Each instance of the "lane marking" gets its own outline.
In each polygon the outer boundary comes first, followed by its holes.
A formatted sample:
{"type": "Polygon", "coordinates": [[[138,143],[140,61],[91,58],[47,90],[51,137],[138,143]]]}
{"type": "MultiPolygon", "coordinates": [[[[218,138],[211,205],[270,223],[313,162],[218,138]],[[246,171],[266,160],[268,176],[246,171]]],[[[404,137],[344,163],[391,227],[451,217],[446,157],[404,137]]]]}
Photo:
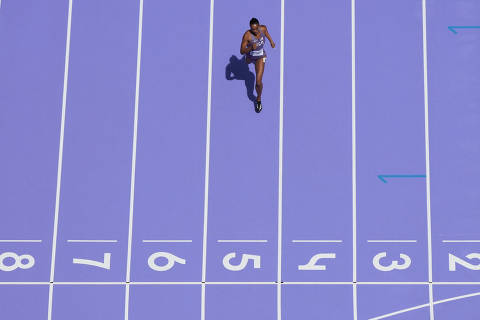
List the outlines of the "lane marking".
{"type": "Polygon", "coordinates": [[[40,243],[43,241],[41,240],[23,240],[11,239],[9,240],[0,240],[0,243],[40,243]]]}
{"type": "Polygon", "coordinates": [[[65,55],[64,76],[62,98],[62,107],[59,148],[57,172],[56,194],[55,199],[54,220],[51,258],[50,275],[50,280],[48,302],[48,310],[47,319],[52,320],[53,290],[53,285],[55,269],[56,248],[58,233],[59,206],[61,186],[62,169],[63,161],[64,136],[65,126],[65,120],[67,99],[69,64],[70,47],[71,37],[72,12],[73,0],[69,0],[67,26],[66,44],[65,55]]]}
{"type": "Polygon", "coordinates": [[[222,243],[266,243],[269,241],[267,240],[217,240],[217,242],[222,243]]]}
{"type": "Polygon", "coordinates": [[[427,44],[426,0],[422,0],[422,27],[423,49],[423,64],[424,68],[423,72],[424,80],[424,106],[425,136],[425,149],[426,179],[426,195],[427,217],[428,248],[428,279],[430,283],[429,286],[429,302],[430,320],[434,320],[433,288],[432,282],[433,280],[433,271],[432,248],[432,234],[431,211],[431,200],[430,177],[430,158],[429,135],[429,102],[428,91],[427,44]]]}
{"type": "Polygon", "coordinates": [[[427,176],[423,174],[391,174],[385,175],[387,174],[383,174],[381,175],[377,175],[378,178],[385,183],[388,183],[386,179],[384,178],[424,178],[427,176]]]}
{"type": "Polygon", "coordinates": [[[134,125],[132,147],[131,178],[129,213],[128,238],[127,253],[126,278],[125,297],[124,315],[125,320],[128,320],[129,314],[129,299],[130,291],[129,285],[131,273],[132,238],[133,232],[133,219],[134,207],[135,189],[136,167],[136,156],[138,132],[138,116],[139,102],[140,80],[141,57],[143,22],[143,6],[144,2],[143,0],[139,0],[138,36],[137,41],[137,53],[136,76],[135,98],[134,107],[134,125]]]}
{"type": "MultiPolygon", "coordinates": [[[[58,285],[81,285],[98,284],[121,285],[127,285],[125,284],[134,285],[171,284],[186,284],[199,285],[204,284],[208,285],[225,284],[239,285],[246,284],[264,284],[277,285],[278,281],[262,282],[224,282],[212,281],[208,282],[194,281],[165,281],[161,282],[149,281],[132,281],[128,283],[126,282],[73,282],[57,281],[53,283],[44,281],[39,281],[35,282],[0,282],[0,285],[51,285],[49,284],[58,285]]],[[[288,281],[279,283],[282,285],[353,285],[353,282],[337,282],[333,281],[315,282],[295,282],[288,281]]],[[[356,285],[429,285],[428,280],[423,282],[357,282],[356,285]]],[[[480,286],[480,282],[433,282],[433,285],[471,285],[480,286]]]]}
{"type": "Polygon", "coordinates": [[[283,207],[283,138],[284,116],[284,60],[285,14],[285,1],[281,0],[281,11],[280,42],[280,80],[279,115],[279,140],[278,163],[278,215],[277,234],[278,234],[277,245],[277,320],[282,320],[282,290],[281,286],[282,276],[282,241],[283,207]]]}
{"type": "Polygon", "coordinates": [[[201,302],[201,320],[205,320],[205,303],[206,295],[205,291],[206,271],[207,247],[208,215],[209,178],[210,154],[211,117],[212,82],[213,39],[214,9],[214,0],[210,0],[209,37],[208,79],[207,96],[206,142],[205,153],[205,173],[204,196],[204,210],[202,254],[202,269],[201,302]]]}
{"type": "Polygon", "coordinates": [[[418,241],[416,240],[367,240],[367,242],[372,243],[415,243],[418,241]]]}
{"type": "Polygon", "coordinates": [[[117,240],[67,240],[67,242],[72,243],[116,243],[119,241],[117,240]]]}
{"type": "Polygon", "coordinates": [[[142,240],[143,243],[189,243],[193,242],[193,240],[142,240]]]}
{"type": "MultiPolygon", "coordinates": [[[[396,315],[419,309],[427,307],[431,306],[430,305],[430,303],[425,303],[427,304],[424,304],[408,308],[400,310],[387,314],[386,314],[372,318],[369,318],[369,320],[378,320],[390,317],[396,315]]],[[[458,296],[441,300],[434,301],[433,304],[440,304],[453,301],[464,299],[480,295],[480,291],[479,292],[470,294],[458,296]]]]}
{"type": "Polygon", "coordinates": [[[480,240],[442,240],[443,243],[480,243],[480,240]]]}
{"type": "Polygon", "coordinates": [[[344,241],[342,240],[292,240],[293,243],[341,243],[344,241]]]}
{"type": "Polygon", "coordinates": [[[448,29],[455,34],[459,34],[458,33],[455,29],[480,29],[480,26],[448,26],[448,29]]]}
{"type": "Polygon", "coordinates": [[[354,320],[357,320],[358,316],[357,303],[357,284],[356,286],[357,278],[357,217],[356,180],[356,104],[356,35],[355,31],[356,25],[356,0],[351,0],[351,62],[352,84],[352,135],[352,235],[353,249],[352,268],[353,274],[352,278],[354,283],[353,286],[352,300],[353,304],[353,316],[354,320]]]}

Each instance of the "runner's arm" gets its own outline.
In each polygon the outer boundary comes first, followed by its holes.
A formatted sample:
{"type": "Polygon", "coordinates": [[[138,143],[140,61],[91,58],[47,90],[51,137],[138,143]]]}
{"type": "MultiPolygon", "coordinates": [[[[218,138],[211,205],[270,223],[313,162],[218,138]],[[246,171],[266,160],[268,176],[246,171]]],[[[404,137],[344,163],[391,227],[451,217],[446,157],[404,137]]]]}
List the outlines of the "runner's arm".
{"type": "Polygon", "coordinates": [[[266,26],[267,25],[262,25],[261,27],[265,30],[263,31],[265,35],[269,41],[271,45],[272,48],[275,48],[275,44],[272,39],[269,33],[268,34],[268,30],[266,26]]]}
{"type": "Polygon", "coordinates": [[[240,54],[246,54],[251,51],[255,49],[256,48],[256,44],[253,44],[253,46],[248,46],[249,39],[248,38],[248,33],[245,33],[242,39],[241,47],[240,50],[240,54]]]}

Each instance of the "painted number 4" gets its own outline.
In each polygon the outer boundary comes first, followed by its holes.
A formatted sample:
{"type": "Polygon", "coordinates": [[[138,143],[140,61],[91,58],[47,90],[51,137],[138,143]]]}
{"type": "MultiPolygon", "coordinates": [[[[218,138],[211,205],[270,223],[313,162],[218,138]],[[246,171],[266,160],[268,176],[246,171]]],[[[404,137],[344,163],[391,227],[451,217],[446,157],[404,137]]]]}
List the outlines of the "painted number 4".
{"type": "MultiPolygon", "coordinates": [[[[454,255],[449,253],[449,271],[456,271],[456,265],[458,264],[468,269],[477,271],[480,270],[480,263],[476,265],[470,263],[454,255]]],[[[480,254],[478,253],[471,253],[465,256],[469,259],[471,260],[474,259],[480,260],[480,254]]]]}
{"type": "Polygon", "coordinates": [[[321,259],[335,259],[337,254],[333,253],[323,253],[321,254],[317,254],[312,257],[307,264],[302,265],[298,265],[298,270],[306,271],[308,270],[312,271],[316,271],[318,270],[322,271],[326,270],[326,266],[325,265],[317,264],[321,259]]]}

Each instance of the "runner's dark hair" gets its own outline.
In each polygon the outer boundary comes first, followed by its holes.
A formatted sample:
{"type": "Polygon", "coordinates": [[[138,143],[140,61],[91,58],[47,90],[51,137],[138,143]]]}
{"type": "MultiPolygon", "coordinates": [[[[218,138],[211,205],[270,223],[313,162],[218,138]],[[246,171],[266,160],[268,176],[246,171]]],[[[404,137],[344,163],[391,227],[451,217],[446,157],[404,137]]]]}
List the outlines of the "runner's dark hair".
{"type": "Polygon", "coordinates": [[[258,19],[253,17],[250,21],[250,25],[256,24],[260,24],[259,23],[258,19]]]}

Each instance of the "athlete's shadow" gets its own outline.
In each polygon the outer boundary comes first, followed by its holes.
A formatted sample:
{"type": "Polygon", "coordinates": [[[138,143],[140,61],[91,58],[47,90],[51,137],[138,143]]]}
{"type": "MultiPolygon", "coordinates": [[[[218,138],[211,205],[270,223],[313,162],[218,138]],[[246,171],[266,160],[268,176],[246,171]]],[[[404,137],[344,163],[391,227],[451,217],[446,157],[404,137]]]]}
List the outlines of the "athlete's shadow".
{"type": "Polygon", "coordinates": [[[232,55],[229,60],[230,61],[227,65],[225,69],[226,80],[241,80],[245,81],[245,86],[247,91],[247,95],[249,99],[253,102],[257,99],[253,92],[254,90],[255,79],[255,75],[249,69],[244,57],[239,59],[234,55],[232,55]]]}

